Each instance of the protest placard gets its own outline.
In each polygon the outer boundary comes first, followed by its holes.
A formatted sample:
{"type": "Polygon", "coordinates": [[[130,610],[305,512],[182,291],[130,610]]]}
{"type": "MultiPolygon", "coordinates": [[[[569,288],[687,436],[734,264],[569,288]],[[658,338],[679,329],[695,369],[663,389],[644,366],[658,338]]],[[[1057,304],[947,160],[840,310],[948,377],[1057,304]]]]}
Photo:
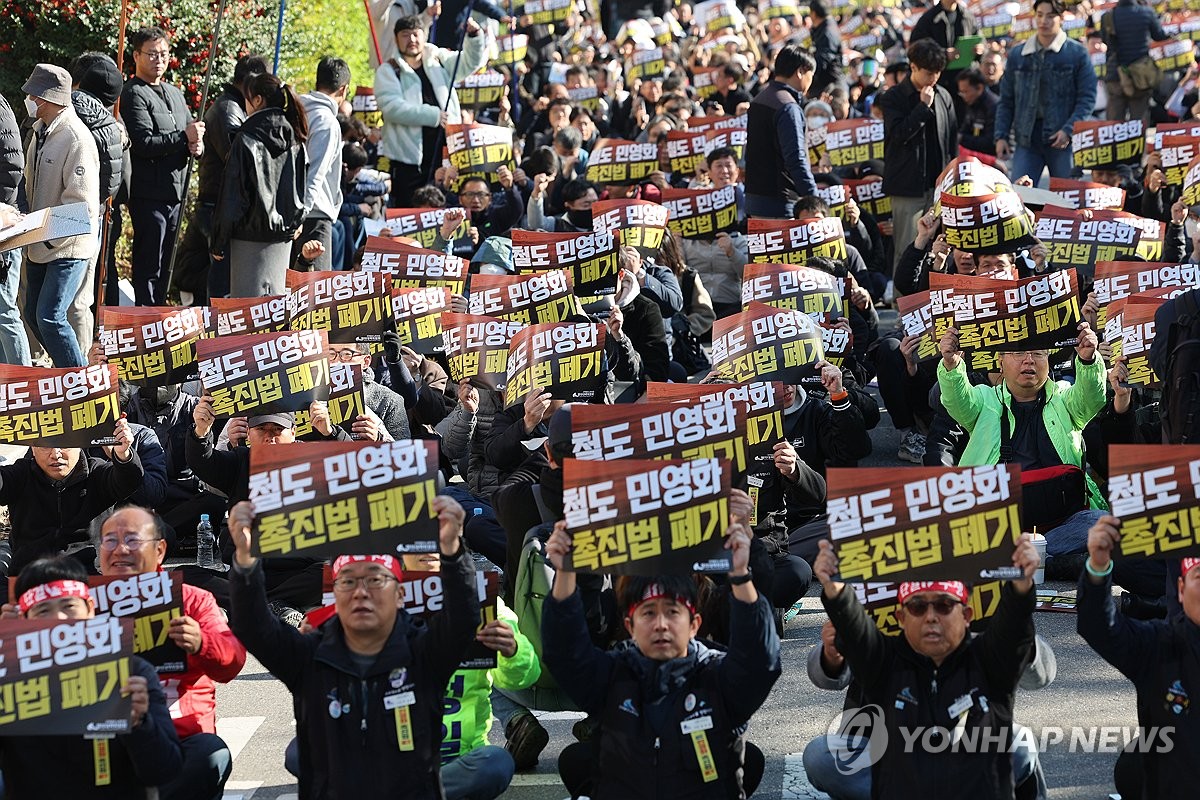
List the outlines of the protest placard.
{"type": "Polygon", "coordinates": [[[440,251],[414,247],[379,237],[368,237],[362,264],[363,271],[380,271],[392,273],[392,284],[395,288],[446,287],[454,294],[464,295],[465,281],[470,265],[466,259],[440,251]]]}
{"type": "Polygon", "coordinates": [[[978,35],[990,41],[1010,38],[1013,24],[1013,16],[1005,10],[999,12],[986,14],[979,19],[978,35]]]}
{"type": "Polygon", "coordinates": [[[396,329],[391,309],[391,287],[387,276],[379,272],[322,271],[304,272],[289,270],[287,274],[289,326],[292,330],[325,330],[331,343],[380,342],[383,332],[396,329]]]}
{"type": "Polygon", "coordinates": [[[744,26],[747,20],[735,0],[705,0],[695,5],[693,12],[694,19],[710,34],[717,34],[728,29],[739,32],[744,26]]]}
{"type": "Polygon", "coordinates": [[[1033,215],[1026,210],[1020,196],[1010,190],[995,193],[960,196],[944,193],[940,196],[942,228],[948,244],[952,247],[978,255],[1012,253],[1033,243],[1033,215]]]}
{"type": "Polygon", "coordinates": [[[761,303],[752,302],[747,304],[744,311],[718,319],[714,324],[712,354],[713,371],[722,378],[738,382],[777,380],[792,385],[820,381],[815,365],[825,358],[821,331],[807,314],[797,310],[774,308],[761,303]]]}
{"type": "Polygon", "coordinates": [[[683,175],[694,175],[699,165],[705,162],[705,154],[706,134],[702,131],[698,132],[686,130],[669,130],[660,149],[666,153],[671,172],[683,175]]]}
{"type": "Polygon", "coordinates": [[[1159,388],[1162,379],[1154,373],[1149,361],[1150,351],[1155,335],[1155,315],[1159,307],[1173,295],[1188,290],[1183,287],[1173,287],[1142,294],[1136,294],[1114,302],[1109,307],[1110,314],[1103,328],[1104,339],[1113,347],[1113,358],[1125,356],[1128,373],[1127,385],[1159,388]]]}
{"type": "MultiPolygon", "coordinates": [[[[132,621],[110,617],[67,620],[22,619],[5,620],[0,632],[0,680],[0,736],[80,736],[97,739],[97,748],[107,753],[107,737],[129,732],[132,700],[121,692],[131,674],[130,659],[133,647],[132,621]]],[[[47,599],[53,597],[51,586],[42,585],[33,589],[47,599]]]]}
{"type": "Polygon", "coordinates": [[[729,232],[737,229],[739,218],[736,187],[732,185],[723,188],[705,189],[666,189],[662,191],[662,205],[667,208],[669,214],[668,227],[679,236],[690,239],[713,239],[718,232],[729,232]]]}
{"type": "Polygon", "coordinates": [[[549,323],[526,326],[511,338],[506,366],[507,382],[504,390],[506,407],[523,402],[529,394],[549,390],[552,398],[573,402],[591,402],[603,391],[605,376],[601,369],[606,330],[603,324],[577,323],[549,323]]]}
{"type": "Polygon", "coordinates": [[[1049,190],[1061,198],[1063,207],[1071,209],[1109,209],[1118,210],[1123,209],[1126,198],[1126,191],[1119,186],[1113,187],[1107,185],[1084,181],[1051,177],[1049,183],[1049,190]]]}
{"type": "Polygon", "coordinates": [[[801,5],[797,0],[759,0],[758,7],[761,20],[768,20],[776,18],[782,18],[791,21],[799,18],[801,5]]]}
{"type": "Polygon", "coordinates": [[[470,124],[446,124],[445,129],[450,162],[458,172],[459,186],[468,177],[480,177],[490,182],[496,181],[498,169],[503,166],[513,169],[512,127],[474,123],[470,124]]]}
{"type": "Polygon", "coordinates": [[[469,303],[469,314],[531,324],[562,322],[576,312],[577,303],[573,293],[574,284],[571,271],[567,269],[555,269],[549,271],[518,275],[500,275],[480,274],[473,277],[469,303]]]}
{"type": "Polygon", "coordinates": [[[634,81],[660,77],[664,74],[666,66],[664,51],[660,46],[655,48],[636,50],[626,59],[624,64],[626,85],[630,84],[634,81]]]}
{"type": "Polygon", "coordinates": [[[99,326],[98,339],[108,363],[116,366],[121,380],[142,386],[163,386],[194,380],[197,376],[195,343],[206,334],[204,309],[200,307],[125,308],[101,306],[99,310],[99,326]]]}
{"type": "Polygon", "coordinates": [[[251,448],[249,498],[255,505],[253,552],[256,556],[300,556],[322,558],[361,553],[423,553],[438,552],[438,521],[432,503],[438,487],[438,444],[432,440],[404,440],[384,443],[338,442],[304,443],[302,459],[293,445],[272,444],[251,448]]]}
{"type": "Polygon", "coordinates": [[[724,536],[729,520],[728,495],[731,487],[729,462],[713,458],[690,460],[656,460],[634,459],[606,462],[566,459],[563,465],[563,515],[573,543],[565,568],[571,571],[596,572],[620,575],[690,574],[694,572],[726,572],[732,567],[729,551],[724,549],[724,536]]]}
{"type": "Polygon", "coordinates": [[[750,263],[744,267],[741,294],[743,307],[754,301],[778,308],[798,310],[812,317],[815,322],[834,322],[840,317],[849,317],[848,285],[846,279],[821,270],[797,264],[769,263],[750,263]]]}
{"type": "Polygon", "coordinates": [[[1098,324],[1102,329],[1107,319],[1109,306],[1114,302],[1133,295],[1164,287],[1191,287],[1200,285],[1200,264],[1178,264],[1169,262],[1103,261],[1095,263],[1096,271],[1094,288],[1099,306],[1098,324]]]}
{"type": "Polygon", "coordinates": [[[287,295],[270,295],[256,298],[210,298],[210,305],[215,322],[214,327],[216,336],[222,336],[283,331],[288,329],[288,318],[287,295]]]}
{"type": "MultiPolygon", "coordinates": [[[[444,588],[440,571],[412,570],[405,567],[403,579],[400,583],[403,608],[408,614],[428,620],[444,609],[444,588]]],[[[500,595],[500,572],[478,570],[475,574],[477,593],[480,604],[480,627],[498,619],[498,599],[500,595]]],[[[496,666],[497,651],[491,649],[477,640],[473,640],[464,652],[457,669],[490,669],[496,666]]]]}
{"type": "Polygon", "coordinates": [[[844,184],[853,194],[854,198],[862,210],[874,216],[877,222],[890,221],[892,216],[892,207],[891,198],[884,193],[882,176],[870,176],[860,180],[852,179],[844,179],[844,184]]]}
{"type": "Polygon", "coordinates": [[[1021,489],[1019,468],[1008,464],[957,468],[831,468],[827,471],[829,536],[837,551],[841,579],[855,581],[962,580],[972,582],[1000,577],[991,570],[1010,566],[1014,545],[1021,533],[1020,513],[1021,489]]]}
{"type": "Polygon", "coordinates": [[[817,186],[816,195],[828,206],[830,215],[841,220],[845,219],[848,200],[852,199],[852,190],[844,184],[839,183],[826,186],[817,186]]]}
{"type": "Polygon", "coordinates": [[[1180,199],[1192,213],[1200,213],[1200,155],[1189,163],[1184,175],[1180,199]]]}
{"type": "Polygon", "coordinates": [[[870,119],[846,119],[832,121],[826,127],[825,146],[833,167],[855,166],[871,159],[882,159],[884,148],[884,126],[882,120],[870,119]]]}
{"type": "Polygon", "coordinates": [[[197,346],[200,379],[207,394],[212,395],[214,415],[221,417],[295,411],[308,408],[313,401],[325,401],[329,398],[330,380],[328,333],[322,330],[228,336],[218,339],[201,339],[197,346]]]}
{"type": "Polygon", "coordinates": [[[984,164],[974,157],[957,157],[949,162],[939,175],[935,185],[935,211],[940,214],[940,198],[946,194],[960,197],[985,196],[1014,191],[1011,183],[1006,175],[993,167],[984,164]]]}
{"type": "MultiPolygon", "coordinates": [[[[856,597],[881,632],[891,637],[903,634],[895,612],[901,607],[898,598],[899,583],[878,582],[852,583],[856,597]]],[[[990,581],[971,584],[967,605],[972,611],[971,622],[992,617],[999,605],[1003,581],[990,581]]]]}
{"type": "Polygon", "coordinates": [[[1119,164],[1136,164],[1145,152],[1145,140],[1141,118],[1125,121],[1078,121],[1074,123],[1072,133],[1073,166],[1087,169],[1114,169],[1119,164]]]}
{"type": "MultiPolygon", "coordinates": [[[[344,362],[330,362],[330,392],[327,404],[330,422],[335,425],[344,425],[347,431],[359,415],[365,414],[365,400],[362,367],[358,364],[352,364],[344,362]]],[[[300,439],[314,430],[308,408],[295,411],[293,432],[296,439],[300,439]]],[[[351,434],[352,438],[357,439],[359,434],[351,434]]]]}
{"type": "Polygon", "coordinates": [[[1053,351],[1076,344],[1078,325],[1081,319],[1077,277],[1073,269],[1015,281],[938,273],[930,273],[930,311],[935,323],[935,336],[952,326],[958,329],[960,351],[969,353],[977,350],[1003,352],[1043,349],[1053,351]]]}
{"type": "Polygon", "coordinates": [[[705,157],[715,150],[727,148],[733,151],[735,160],[740,164],[744,164],[744,154],[747,137],[747,130],[743,127],[717,128],[713,127],[704,131],[705,140],[703,145],[705,157]]]}
{"type": "Polygon", "coordinates": [[[122,576],[89,576],[88,583],[97,618],[115,617],[132,621],[133,653],[147,661],[161,674],[184,673],[187,669],[187,653],[169,637],[171,621],[183,615],[183,578],[180,572],[153,571],[136,575],[122,576]]]}
{"type": "Polygon", "coordinates": [[[605,138],[598,141],[591,152],[586,171],[586,179],[597,184],[608,185],[628,185],[635,184],[647,179],[651,173],[659,169],[659,147],[657,143],[628,141],[620,139],[605,138]]]}
{"type": "Polygon", "coordinates": [[[1121,536],[1116,553],[1121,557],[1177,558],[1200,555],[1200,445],[1109,445],[1109,471],[1108,498],[1112,513],[1121,520],[1121,536]]]}
{"type": "Polygon", "coordinates": [[[1155,125],[1153,134],[1149,135],[1147,146],[1147,152],[1162,150],[1164,138],[1177,135],[1182,135],[1194,137],[1200,137],[1200,122],[1182,122],[1180,123],[1159,123],[1155,125]]]}
{"type": "Polygon", "coordinates": [[[848,257],[842,220],[832,217],[810,220],[782,221],[758,219],[747,220],[747,241],[750,262],[794,263],[802,264],[812,256],[843,260],[848,257]]]}
{"type": "Polygon", "coordinates": [[[691,83],[697,99],[702,102],[717,92],[717,87],[714,82],[722,70],[723,66],[715,66],[711,67],[701,67],[693,70],[691,83]]]}
{"type": "Polygon", "coordinates": [[[397,332],[403,345],[422,355],[431,355],[442,351],[443,345],[441,325],[441,314],[450,310],[451,293],[449,289],[442,287],[425,287],[421,288],[392,288],[391,303],[397,332]]]}
{"type": "Polygon", "coordinates": [[[735,115],[727,115],[700,117],[693,117],[688,120],[688,130],[695,132],[699,131],[722,130],[740,128],[744,130],[747,126],[748,117],[746,113],[735,115]]]}
{"type": "Polygon", "coordinates": [[[514,268],[519,272],[541,272],[557,269],[568,269],[572,272],[575,295],[585,297],[613,294],[617,292],[621,240],[619,232],[609,230],[578,233],[555,233],[514,229],[511,233],[514,268]]]}
{"type": "Polygon", "coordinates": [[[1200,156],[1200,136],[1177,134],[1163,137],[1161,147],[1158,151],[1161,157],[1162,168],[1165,175],[1165,184],[1182,187],[1190,164],[1200,156]]]}
{"type": "Polygon", "coordinates": [[[583,404],[573,407],[571,414],[573,453],[575,458],[593,461],[608,461],[626,458],[680,459],[721,458],[730,461],[732,480],[737,484],[745,477],[749,466],[746,434],[747,403],[730,399],[718,392],[702,398],[696,405],[686,406],[666,401],[631,404],[583,404]]]}
{"type": "Polygon", "coordinates": [[[457,384],[467,378],[477,387],[502,392],[507,383],[507,365],[509,344],[519,331],[525,327],[524,323],[485,316],[446,312],[441,319],[445,355],[448,361],[451,380],[457,384]]]}
{"type": "Polygon", "coordinates": [[[1142,231],[1122,219],[1101,218],[1097,210],[1083,211],[1047,206],[1037,217],[1035,233],[1047,248],[1046,263],[1059,268],[1072,268],[1083,275],[1085,282],[1094,277],[1092,267],[1099,262],[1115,260],[1119,256],[1136,255],[1142,235],[1142,231]]]}
{"type": "Polygon", "coordinates": [[[497,71],[485,68],[477,72],[460,79],[455,85],[458,99],[461,106],[473,108],[485,108],[496,105],[508,89],[508,80],[503,74],[497,71]]]}
{"type": "Polygon", "coordinates": [[[510,12],[515,17],[530,17],[529,25],[547,25],[564,22],[570,17],[575,5],[575,0],[524,0],[519,4],[513,4],[517,7],[510,12]]]}
{"type": "MultiPolygon", "coordinates": [[[[463,220],[449,238],[461,238],[467,236],[470,224],[469,217],[461,207],[447,208],[390,208],[385,210],[385,219],[380,233],[380,237],[401,236],[415,240],[422,248],[433,248],[447,213],[451,211],[462,213],[463,220]]],[[[363,270],[375,269],[389,271],[400,271],[397,267],[377,263],[372,266],[371,261],[381,260],[381,255],[374,255],[368,260],[367,253],[393,253],[398,251],[390,249],[379,250],[380,242],[371,241],[375,238],[369,236],[364,253],[363,270]]]]}
{"type": "Polygon", "coordinates": [[[1185,70],[1195,63],[1194,42],[1187,40],[1173,40],[1169,39],[1161,42],[1151,42],[1148,53],[1162,72],[1170,72],[1178,70],[1185,70]]]}
{"type": "Polygon", "coordinates": [[[897,298],[897,307],[904,336],[921,336],[915,355],[917,361],[929,361],[940,357],[938,343],[933,336],[934,325],[931,307],[930,291],[926,290],[897,298]]]}
{"type": "Polygon", "coordinates": [[[637,199],[615,199],[595,202],[592,206],[593,231],[620,230],[622,245],[634,247],[645,258],[658,259],[664,237],[668,231],[669,210],[661,204],[637,199]]]}
{"type": "Polygon", "coordinates": [[[113,443],[113,432],[119,413],[117,366],[104,364],[77,368],[43,368],[0,364],[0,442],[13,445],[30,445],[46,447],[85,447],[113,443]]]}
{"type": "Polygon", "coordinates": [[[1193,42],[1200,41],[1200,19],[1197,19],[1194,13],[1188,13],[1181,11],[1176,11],[1163,21],[1162,26],[1164,32],[1176,39],[1185,39],[1193,42]]]}
{"type": "Polygon", "coordinates": [[[527,53],[529,39],[529,35],[509,33],[497,36],[497,53],[488,64],[493,67],[505,66],[512,67],[525,61],[527,53]]]}

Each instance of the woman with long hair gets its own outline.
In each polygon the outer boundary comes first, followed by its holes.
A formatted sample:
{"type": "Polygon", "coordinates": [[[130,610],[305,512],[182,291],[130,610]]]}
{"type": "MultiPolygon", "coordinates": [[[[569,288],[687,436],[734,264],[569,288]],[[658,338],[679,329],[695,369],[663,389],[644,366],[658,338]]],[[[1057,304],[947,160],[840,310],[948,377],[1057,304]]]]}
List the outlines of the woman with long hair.
{"type": "Polygon", "coordinates": [[[290,263],[291,245],[307,213],[305,191],[307,157],[304,145],[308,132],[305,111],[292,89],[273,74],[261,74],[249,80],[245,94],[247,117],[232,142],[214,218],[211,247],[214,260],[229,259],[230,297],[252,297],[284,293],[286,273],[290,263]]]}

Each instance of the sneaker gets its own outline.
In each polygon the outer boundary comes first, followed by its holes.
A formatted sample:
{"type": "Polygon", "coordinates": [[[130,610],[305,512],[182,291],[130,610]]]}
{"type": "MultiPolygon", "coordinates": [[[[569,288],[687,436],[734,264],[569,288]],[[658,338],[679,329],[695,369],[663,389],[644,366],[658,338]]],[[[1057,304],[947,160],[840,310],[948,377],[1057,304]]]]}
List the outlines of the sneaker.
{"type": "Polygon", "coordinates": [[[511,755],[517,770],[530,769],[537,765],[539,755],[549,742],[549,735],[533,714],[523,709],[511,718],[505,727],[505,748],[511,755]]]}
{"type": "Polygon", "coordinates": [[[923,459],[926,447],[926,437],[915,430],[910,430],[904,435],[897,453],[897,459],[919,465],[923,463],[923,459]]]}
{"type": "Polygon", "coordinates": [[[300,628],[305,621],[305,617],[303,613],[297,609],[277,603],[268,603],[268,607],[274,615],[286,624],[292,627],[300,628]]]}
{"type": "Polygon", "coordinates": [[[577,741],[582,742],[588,742],[594,737],[599,725],[599,719],[589,716],[575,722],[572,727],[572,734],[577,741]]]}

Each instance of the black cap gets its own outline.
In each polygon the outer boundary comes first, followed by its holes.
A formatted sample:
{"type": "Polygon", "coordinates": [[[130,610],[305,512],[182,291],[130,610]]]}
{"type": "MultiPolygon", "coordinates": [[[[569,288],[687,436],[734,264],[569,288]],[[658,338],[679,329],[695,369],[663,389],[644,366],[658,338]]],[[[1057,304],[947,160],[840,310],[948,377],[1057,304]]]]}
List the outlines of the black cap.
{"type": "Polygon", "coordinates": [[[122,77],[114,61],[103,53],[85,53],[78,57],[72,64],[71,74],[72,80],[81,90],[90,94],[107,107],[113,106],[119,98],[123,84],[122,77]]]}

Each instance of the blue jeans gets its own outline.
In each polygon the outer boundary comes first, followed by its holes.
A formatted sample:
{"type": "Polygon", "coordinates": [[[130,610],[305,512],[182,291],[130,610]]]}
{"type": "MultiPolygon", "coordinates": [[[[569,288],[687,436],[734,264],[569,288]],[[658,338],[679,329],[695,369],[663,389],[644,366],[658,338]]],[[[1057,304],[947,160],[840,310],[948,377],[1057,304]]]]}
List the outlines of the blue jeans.
{"type": "Polygon", "coordinates": [[[232,755],[223,740],[214,734],[198,733],[180,740],[183,753],[183,765],[177,776],[169,783],[159,787],[160,800],[221,800],[224,786],[232,771],[232,755]]]}
{"type": "Polygon", "coordinates": [[[1043,170],[1048,168],[1050,177],[1069,178],[1073,170],[1072,151],[1069,145],[1066,149],[1053,148],[1047,141],[1053,133],[1047,133],[1043,130],[1033,132],[1030,147],[1016,147],[1010,172],[1014,180],[1028,174],[1036,186],[1040,185],[1043,170]]]}
{"type": "Polygon", "coordinates": [[[43,264],[27,261],[27,278],[25,316],[39,341],[51,357],[56,368],[85,366],[86,362],[75,334],[67,320],[67,310],[72,305],[86,275],[88,267],[88,259],[57,259],[43,264]]]}
{"type": "Polygon", "coordinates": [[[21,277],[21,250],[17,248],[0,254],[0,272],[4,273],[0,278],[0,361],[6,364],[31,366],[31,356],[25,328],[17,303],[18,293],[21,277]]]}
{"type": "Polygon", "coordinates": [[[504,748],[491,745],[483,745],[442,766],[441,774],[446,800],[492,800],[505,792],[513,778],[515,767],[512,757],[504,748]]]}
{"type": "Polygon", "coordinates": [[[1087,553],[1088,532],[1097,521],[1108,512],[1095,509],[1086,509],[1075,513],[1058,526],[1045,533],[1048,556],[1055,557],[1076,554],[1087,553]]]}

